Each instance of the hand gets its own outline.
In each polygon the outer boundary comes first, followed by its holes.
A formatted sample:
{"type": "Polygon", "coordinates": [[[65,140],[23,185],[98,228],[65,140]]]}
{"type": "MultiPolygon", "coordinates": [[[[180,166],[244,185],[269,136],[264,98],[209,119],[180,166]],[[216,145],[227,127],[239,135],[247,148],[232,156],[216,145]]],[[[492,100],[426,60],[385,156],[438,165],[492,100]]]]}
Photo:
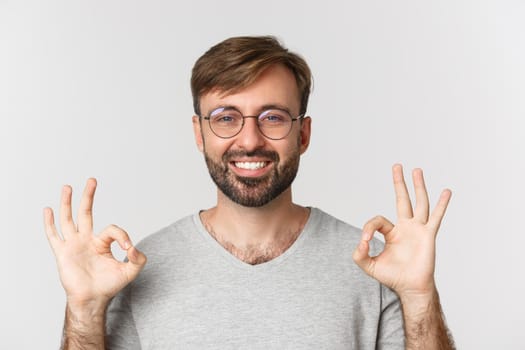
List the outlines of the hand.
{"type": "Polygon", "coordinates": [[[60,220],[62,238],[58,233],[54,223],[53,211],[49,208],[44,208],[44,220],[45,230],[50,244],[56,258],[61,281],[66,293],[69,306],[85,308],[89,306],[103,308],[111,298],[136,277],[146,263],[146,256],[132,246],[128,234],[119,227],[112,225],[103,230],[97,237],[93,233],[93,224],[92,211],[94,195],[97,183],[95,179],[89,179],[81,199],[76,227],[72,217],[71,204],[72,190],[70,186],[64,186],[61,197],[60,220]],[[121,248],[127,251],[128,263],[117,261],[112,254],[110,246],[113,241],[117,241],[121,248]]]}
{"type": "Polygon", "coordinates": [[[398,222],[394,225],[384,217],[378,216],[372,219],[365,224],[361,241],[353,254],[354,261],[368,274],[393,290],[402,298],[428,295],[435,292],[434,274],[435,262],[435,241],[438,230],[451,196],[451,190],[443,190],[435,208],[430,216],[428,195],[425,186],[422,170],[417,168],[413,172],[413,178],[416,200],[416,206],[414,212],[406,186],[401,165],[397,164],[393,166],[393,177],[396,196],[398,222]],[[377,256],[369,257],[369,242],[376,230],[385,236],[384,250],[377,256]]]}

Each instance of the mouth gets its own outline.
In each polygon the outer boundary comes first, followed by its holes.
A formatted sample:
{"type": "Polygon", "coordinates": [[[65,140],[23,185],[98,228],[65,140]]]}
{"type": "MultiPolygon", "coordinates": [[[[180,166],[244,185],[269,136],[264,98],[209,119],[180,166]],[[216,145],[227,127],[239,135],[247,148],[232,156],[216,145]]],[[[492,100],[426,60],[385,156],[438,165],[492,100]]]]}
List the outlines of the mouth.
{"type": "Polygon", "coordinates": [[[269,163],[270,162],[263,161],[260,161],[256,162],[232,162],[235,167],[240,169],[255,170],[260,169],[266,167],[269,163]]]}
{"type": "Polygon", "coordinates": [[[260,177],[266,175],[270,171],[272,162],[270,161],[257,160],[257,161],[230,161],[230,167],[235,174],[242,177],[260,177]]]}

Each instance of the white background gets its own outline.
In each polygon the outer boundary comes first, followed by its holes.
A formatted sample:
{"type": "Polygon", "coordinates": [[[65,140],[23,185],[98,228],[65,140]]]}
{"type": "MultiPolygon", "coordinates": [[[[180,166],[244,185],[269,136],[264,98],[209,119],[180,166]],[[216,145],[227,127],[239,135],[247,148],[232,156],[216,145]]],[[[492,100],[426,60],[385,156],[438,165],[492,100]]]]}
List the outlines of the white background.
{"type": "Polygon", "coordinates": [[[408,168],[423,167],[434,204],[442,188],[449,187],[455,192],[438,239],[437,280],[447,320],[460,349],[524,349],[525,333],[523,233],[525,78],[525,1],[290,1],[65,1],[0,1],[0,150],[1,154],[0,339],[5,349],[49,349],[58,347],[63,319],[64,295],[42,225],[42,207],[58,207],[61,185],[71,183],[77,196],[89,176],[96,176],[99,182],[95,210],[97,231],[113,222],[127,229],[135,242],[175,220],[214,203],[215,193],[204,163],[194,144],[191,128],[192,104],[189,86],[190,71],[195,60],[212,45],[232,35],[273,34],[307,59],[314,73],[315,85],[308,113],[314,118],[311,148],[303,158],[294,189],[296,202],[319,207],[357,226],[378,213],[396,219],[389,167],[396,161],[408,168]]]}

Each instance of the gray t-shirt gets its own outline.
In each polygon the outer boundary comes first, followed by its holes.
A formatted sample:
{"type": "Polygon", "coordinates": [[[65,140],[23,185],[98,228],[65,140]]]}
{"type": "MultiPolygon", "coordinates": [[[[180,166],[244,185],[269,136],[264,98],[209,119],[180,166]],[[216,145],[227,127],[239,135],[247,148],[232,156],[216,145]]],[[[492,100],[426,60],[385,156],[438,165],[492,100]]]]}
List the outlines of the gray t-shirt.
{"type": "MultiPolygon", "coordinates": [[[[395,293],[366,275],[352,260],[352,254],[360,239],[360,230],[334,218],[318,209],[313,208],[303,231],[291,247],[278,257],[268,262],[257,265],[247,264],[234,257],[209,235],[203,226],[197,213],[181,220],[144,239],[138,246],[148,257],[147,265],[138,277],[111,301],[107,314],[107,349],[346,349],[404,349],[404,333],[400,303],[395,293]]],[[[372,254],[380,253],[383,243],[374,239],[371,244],[372,254]]]]}

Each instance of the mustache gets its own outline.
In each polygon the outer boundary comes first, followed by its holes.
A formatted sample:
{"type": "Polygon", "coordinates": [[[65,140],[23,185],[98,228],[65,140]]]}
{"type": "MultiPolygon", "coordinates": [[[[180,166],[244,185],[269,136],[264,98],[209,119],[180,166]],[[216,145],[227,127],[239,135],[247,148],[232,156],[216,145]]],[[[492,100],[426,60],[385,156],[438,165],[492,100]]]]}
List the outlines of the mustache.
{"type": "Polygon", "coordinates": [[[248,152],[241,150],[230,150],[224,153],[222,157],[223,162],[230,162],[233,158],[248,157],[259,157],[266,158],[272,161],[277,162],[279,161],[279,156],[277,152],[268,150],[261,149],[257,149],[252,151],[248,152]]]}

